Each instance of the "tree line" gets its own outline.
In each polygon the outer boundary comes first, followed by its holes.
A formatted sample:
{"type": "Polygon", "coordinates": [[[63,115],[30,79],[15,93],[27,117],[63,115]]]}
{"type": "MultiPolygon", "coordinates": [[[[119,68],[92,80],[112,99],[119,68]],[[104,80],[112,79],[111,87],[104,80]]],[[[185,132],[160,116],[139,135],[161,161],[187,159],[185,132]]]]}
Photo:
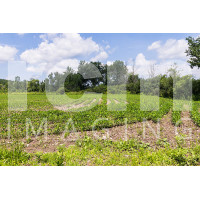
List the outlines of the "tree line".
{"type": "MultiPolygon", "coordinates": [[[[0,79],[0,92],[7,92],[9,86],[9,90],[14,92],[27,90],[29,92],[43,92],[47,91],[56,92],[60,94],[63,94],[67,92],[77,92],[84,91],[100,93],[118,93],[125,90],[132,94],[147,93],[159,94],[160,97],[173,98],[173,94],[180,95],[184,94],[187,96],[186,92],[188,88],[189,82],[192,85],[191,90],[193,100],[200,100],[200,79],[194,79],[191,75],[181,76],[175,64],[165,75],[155,75],[154,67],[151,67],[148,79],[140,78],[138,74],[137,75],[133,69],[133,72],[129,73],[127,67],[123,61],[117,60],[111,65],[104,64],[100,62],[90,62],[80,61],[77,72],[70,67],[67,67],[65,72],[61,73],[56,72],[54,73],[50,73],[46,79],[42,81],[36,79],[32,79],[28,81],[21,81],[19,76],[12,81],[10,79],[8,85],[8,80],[0,79]],[[178,84],[178,88],[174,86],[178,84]],[[109,91],[107,90],[109,85],[109,91]]],[[[188,58],[188,62],[191,68],[196,67],[200,68],[200,37],[195,38],[189,37],[185,39],[188,41],[188,48],[186,51],[188,58]]]]}
{"type": "Polygon", "coordinates": [[[78,68],[76,72],[71,68],[67,67],[66,71],[62,73],[54,72],[56,73],[50,73],[46,79],[40,82],[38,79],[32,79],[27,82],[25,81],[21,81],[20,77],[16,77],[14,81],[9,81],[9,84],[7,80],[0,79],[0,92],[8,92],[8,85],[9,85],[9,91],[15,92],[20,91],[25,91],[27,87],[27,92],[45,92],[46,90],[63,94],[67,92],[78,92],[83,91],[101,93],[114,93],[127,92],[133,94],[137,94],[142,93],[154,95],[159,94],[159,97],[172,98],[175,93],[180,95],[185,94],[186,89],[188,89],[189,82],[193,83],[192,84],[192,94],[194,100],[200,100],[200,79],[195,79],[189,75],[185,76],[181,76],[177,69],[177,67],[175,64],[165,75],[159,75],[155,76],[153,70],[149,73],[149,77],[145,79],[139,77],[139,75],[134,72],[129,73],[126,65],[121,61],[116,61],[110,66],[107,65],[100,62],[92,62],[88,63],[83,61],[81,61],[78,68]],[[175,87],[175,83],[180,86],[177,88],[175,87]],[[95,73],[95,68],[97,70],[95,73]]]}

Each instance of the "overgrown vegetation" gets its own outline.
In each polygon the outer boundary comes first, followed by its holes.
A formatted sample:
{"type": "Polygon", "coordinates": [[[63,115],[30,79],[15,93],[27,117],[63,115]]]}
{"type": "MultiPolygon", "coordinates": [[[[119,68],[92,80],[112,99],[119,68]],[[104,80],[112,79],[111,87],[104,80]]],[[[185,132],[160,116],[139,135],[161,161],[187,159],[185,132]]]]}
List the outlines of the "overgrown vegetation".
{"type": "Polygon", "coordinates": [[[62,145],[58,146],[58,151],[53,153],[44,153],[40,152],[34,153],[26,153],[23,149],[23,143],[13,144],[10,149],[5,146],[0,146],[0,165],[48,165],[61,166],[66,165],[70,166],[91,165],[103,165],[107,166],[116,165],[130,165],[135,166],[140,165],[145,166],[154,165],[165,166],[169,165],[178,166],[200,165],[200,145],[193,146],[190,148],[183,147],[177,138],[178,147],[175,149],[170,148],[165,140],[158,142],[158,148],[154,149],[150,148],[148,144],[143,143],[136,140],[121,141],[99,140],[93,140],[86,135],[83,139],[77,140],[75,145],[70,146],[66,148],[62,145]]]}

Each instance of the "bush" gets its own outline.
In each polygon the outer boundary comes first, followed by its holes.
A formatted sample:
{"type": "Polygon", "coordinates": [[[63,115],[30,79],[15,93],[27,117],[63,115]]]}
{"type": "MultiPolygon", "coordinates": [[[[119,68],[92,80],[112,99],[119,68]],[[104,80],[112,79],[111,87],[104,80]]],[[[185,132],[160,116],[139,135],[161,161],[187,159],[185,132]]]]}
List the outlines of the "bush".
{"type": "Polygon", "coordinates": [[[104,93],[104,95],[107,91],[107,86],[102,84],[102,85],[97,86],[93,88],[93,92],[100,93],[104,93]]]}
{"type": "Polygon", "coordinates": [[[127,93],[126,89],[126,85],[112,85],[114,86],[109,86],[109,90],[106,92],[113,94],[123,94],[127,93]]]}
{"type": "Polygon", "coordinates": [[[130,91],[131,94],[136,94],[140,93],[140,83],[135,83],[137,84],[133,83],[129,83],[128,85],[127,83],[127,91],[130,91]]]}
{"type": "Polygon", "coordinates": [[[58,94],[64,94],[65,92],[65,91],[64,87],[59,88],[56,92],[58,94]]]}

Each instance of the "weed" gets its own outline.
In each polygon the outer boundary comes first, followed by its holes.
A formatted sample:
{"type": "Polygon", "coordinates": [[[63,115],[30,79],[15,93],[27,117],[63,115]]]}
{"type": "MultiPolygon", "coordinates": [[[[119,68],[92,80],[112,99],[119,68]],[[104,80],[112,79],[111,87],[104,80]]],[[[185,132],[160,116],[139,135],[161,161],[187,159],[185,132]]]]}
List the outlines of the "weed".
{"type": "Polygon", "coordinates": [[[156,143],[158,146],[163,147],[169,147],[170,145],[167,139],[168,138],[161,138],[163,139],[158,139],[156,143]]]}
{"type": "Polygon", "coordinates": [[[33,141],[31,140],[33,139],[29,138],[27,139],[26,140],[27,144],[31,143],[33,141]]]}

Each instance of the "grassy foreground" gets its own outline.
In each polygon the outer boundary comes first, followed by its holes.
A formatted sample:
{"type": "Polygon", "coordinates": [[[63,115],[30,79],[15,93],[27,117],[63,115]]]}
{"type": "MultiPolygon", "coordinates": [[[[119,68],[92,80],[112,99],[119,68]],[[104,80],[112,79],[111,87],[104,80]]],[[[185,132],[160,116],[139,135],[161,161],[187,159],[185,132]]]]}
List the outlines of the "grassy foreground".
{"type": "Polygon", "coordinates": [[[169,147],[168,143],[163,141],[162,145],[156,149],[151,148],[148,144],[143,143],[136,140],[120,141],[115,142],[108,140],[94,140],[87,136],[82,139],[76,141],[75,145],[70,146],[67,148],[62,145],[58,147],[58,151],[53,153],[44,153],[40,152],[34,153],[29,153],[25,152],[23,148],[23,144],[16,141],[8,148],[6,145],[1,145],[0,150],[0,165],[7,165],[11,166],[16,165],[39,165],[62,166],[66,165],[69,166],[92,165],[108,166],[115,165],[147,166],[152,165],[166,166],[168,165],[179,166],[200,165],[200,145],[195,145],[191,147],[184,147],[179,143],[177,148],[174,149],[169,147]]]}

